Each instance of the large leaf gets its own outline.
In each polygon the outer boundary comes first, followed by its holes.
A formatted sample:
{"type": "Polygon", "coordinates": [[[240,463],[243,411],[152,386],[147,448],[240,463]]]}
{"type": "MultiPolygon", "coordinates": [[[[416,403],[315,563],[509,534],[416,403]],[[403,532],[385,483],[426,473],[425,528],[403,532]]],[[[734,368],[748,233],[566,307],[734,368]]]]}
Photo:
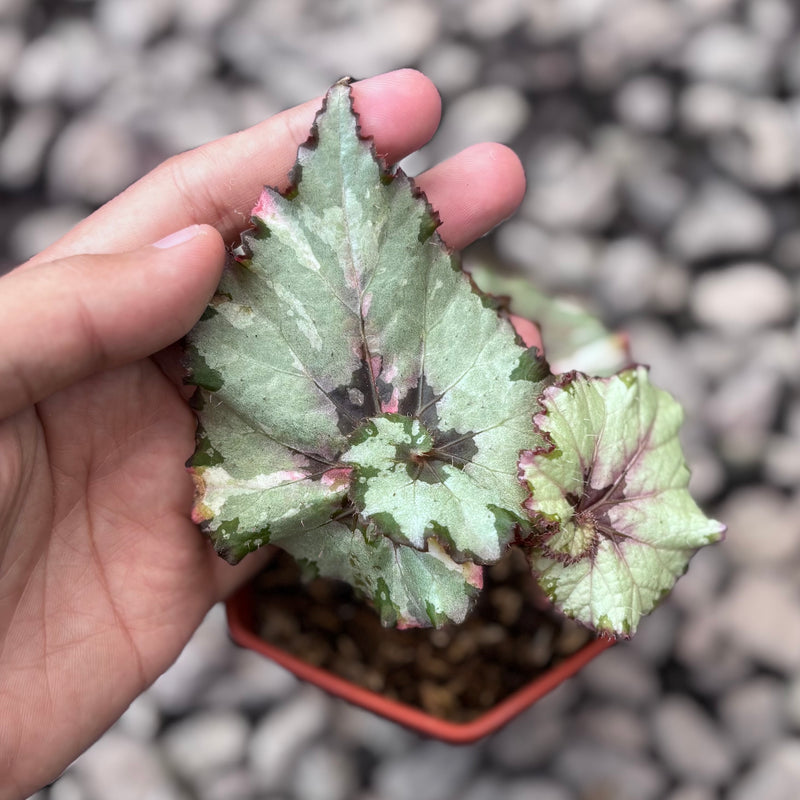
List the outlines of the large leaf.
{"type": "Polygon", "coordinates": [[[245,237],[245,256],[227,269],[208,311],[189,336],[190,379],[198,386],[199,446],[191,464],[197,489],[194,517],[231,562],[263,543],[274,542],[312,562],[320,574],[347,578],[404,625],[461,620],[478,581],[473,564],[497,561],[524,517],[525,488],[516,480],[519,451],[539,447],[542,441],[529,420],[549,373],[534,351],[521,345],[510,324],[471,283],[434,232],[439,220],[403,172],[388,173],[358,130],[347,84],[341,82],[330,89],[310,141],[299,150],[292,191],[285,194],[266,188],[253,211],[254,230],[245,237]]]}
{"type": "Polygon", "coordinates": [[[591,379],[574,372],[545,390],[534,423],[547,439],[547,445],[522,454],[519,472],[532,491],[526,505],[540,533],[530,559],[540,583],[554,603],[569,615],[597,629],[625,637],[634,633],[641,616],[651,610],[684,572],[695,549],[722,538],[723,526],[703,515],[686,490],[689,477],[678,439],[682,410],[668,394],[650,385],[645,368],[638,367],[608,378],[591,379]]]}

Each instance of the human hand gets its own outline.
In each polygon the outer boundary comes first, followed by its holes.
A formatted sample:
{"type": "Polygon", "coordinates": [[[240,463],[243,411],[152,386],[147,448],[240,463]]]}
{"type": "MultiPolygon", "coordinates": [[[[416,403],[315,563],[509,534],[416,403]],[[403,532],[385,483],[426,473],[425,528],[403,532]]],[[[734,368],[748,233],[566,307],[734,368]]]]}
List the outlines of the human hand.
{"type": "MultiPolygon", "coordinates": [[[[232,243],[249,223],[249,212],[264,184],[284,187],[299,144],[305,140],[319,102],[313,100],[246,130],[166,161],[38,256],[0,280],[0,386],[0,687],[0,800],[25,797],[52,779],[119,716],[133,699],[173,662],[207,611],[262,566],[258,553],[233,568],[220,560],[189,518],[192,485],[183,465],[194,449],[194,420],[162,352],[158,364],[150,357],[184,335],[200,316],[219,279],[224,261],[224,242],[232,243]],[[159,246],[148,245],[175,231],[181,232],[159,246]]],[[[444,221],[439,232],[452,247],[461,248],[514,211],[525,188],[518,158],[501,145],[477,145],[426,172],[417,180],[444,221]]],[[[356,83],[353,92],[364,132],[374,136],[378,151],[393,163],[426,143],[438,124],[441,104],[434,86],[418,72],[403,70],[356,83]]]]}

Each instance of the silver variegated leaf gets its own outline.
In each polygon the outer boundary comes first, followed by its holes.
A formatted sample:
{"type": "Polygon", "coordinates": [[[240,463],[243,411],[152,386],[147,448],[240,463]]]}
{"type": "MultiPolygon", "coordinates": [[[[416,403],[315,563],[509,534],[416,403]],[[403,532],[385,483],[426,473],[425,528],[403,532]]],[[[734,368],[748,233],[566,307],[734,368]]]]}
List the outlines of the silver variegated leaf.
{"type": "Polygon", "coordinates": [[[309,142],[300,149],[291,192],[265,189],[252,213],[255,229],[244,237],[244,255],[226,271],[208,311],[189,336],[190,380],[198,386],[199,445],[190,466],[197,486],[194,516],[222,554],[234,562],[257,546],[272,542],[314,564],[318,574],[345,578],[371,597],[387,622],[425,626],[462,619],[480,581],[476,564],[496,562],[524,519],[525,487],[516,479],[519,451],[539,447],[543,441],[531,424],[531,414],[550,374],[535,352],[522,346],[509,321],[474,287],[436,234],[437,217],[403,172],[389,173],[375,156],[370,142],[359,136],[348,85],[340,82],[329,91],[309,142]]]}

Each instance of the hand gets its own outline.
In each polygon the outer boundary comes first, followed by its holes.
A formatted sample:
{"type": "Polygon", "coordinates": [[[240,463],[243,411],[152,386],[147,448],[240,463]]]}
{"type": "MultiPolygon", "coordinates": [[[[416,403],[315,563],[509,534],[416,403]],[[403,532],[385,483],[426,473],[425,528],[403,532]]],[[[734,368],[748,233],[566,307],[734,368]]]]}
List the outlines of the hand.
{"type": "MultiPolygon", "coordinates": [[[[264,184],[284,187],[299,144],[307,138],[318,99],[273,117],[259,125],[166,161],[38,256],[0,280],[0,659],[0,800],[26,796],[51,780],[118,717],[133,699],[173,662],[209,608],[249,577],[261,564],[258,553],[232,568],[219,559],[189,519],[192,489],[184,464],[194,447],[194,420],[178,385],[168,378],[169,356],[150,357],[186,333],[200,316],[220,277],[225,249],[249,223],[249,211],[264,184]],[[164,243],[150,244],[179,231],[164,243]]],[[[525,181],[517,158],[503,146],[487,144],[473,147],[421,175],[418,182],[444,220],[440,232],[449,245],[462,247],[510,214],[521,199],[525,181]]],[[[374,135],[377,149],[392,163],[426,143],[439,122],[440,100],[432,84],[420,74],[406,69],[360,82],[353,89],[364,132],[374,135]]]]}

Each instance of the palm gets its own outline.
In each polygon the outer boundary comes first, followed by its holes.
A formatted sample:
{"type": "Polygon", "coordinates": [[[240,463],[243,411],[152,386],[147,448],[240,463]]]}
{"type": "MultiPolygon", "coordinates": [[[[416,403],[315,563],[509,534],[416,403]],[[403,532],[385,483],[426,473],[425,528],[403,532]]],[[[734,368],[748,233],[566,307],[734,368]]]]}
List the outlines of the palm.
{"type": "Polygon", "coordinates": [[[4,481],[2,519],[13,519],[0,568],[0,585],[3,595],[0,637],[8,643],[0,655],[0,688],[25,700],[26,717],[13,728],[21,738],[42,736],[40,719],[75,710],[74,692],[90,680],[98,691],[99,707],[82,709],[101,732],[175,657],[216,594],[212,554],[187,516],[192,485],[182,466],[192,450],[194,422],[185,402],[153,363],[146,360],[83,381],[3,424],[0,434],[10,447],[2,447],[4,481]],[[25,680],[15,675],[13,664],[26,664],[25,680]],[[27,570],[19,570],[20,560],[33,559],[27,570]],[[36,670],[42,680],[30,682],[30,669],[36,670]],[[25,731],[25,718],[36,724],[36,730],[25,731]],[[48,687],[40,695],[30,687],[48,687]],[[19,498],[30,500],[20,507],[19,498]]]}

